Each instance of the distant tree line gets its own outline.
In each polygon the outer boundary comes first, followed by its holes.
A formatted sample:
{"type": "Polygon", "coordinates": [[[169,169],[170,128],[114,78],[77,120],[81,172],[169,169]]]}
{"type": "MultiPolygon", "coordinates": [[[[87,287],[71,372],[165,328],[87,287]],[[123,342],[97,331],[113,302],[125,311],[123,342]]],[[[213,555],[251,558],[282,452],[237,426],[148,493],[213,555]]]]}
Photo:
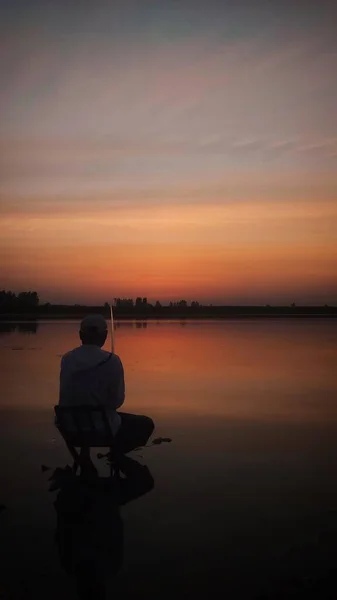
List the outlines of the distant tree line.
{"type": "MultiPolygon", "coordinates": [[[[143,308],[148,306],[148,302],[146,297],[137,297],[135,301],[131,298],[123,298],[117,297],[119,298],[114,298],[112,303],[114,307],[118,308],[122,307],[137,308],[143,308]]],[[[105,307],[109,306],[109,303],[105,302],[105,307]]]]}
{"type": "Polygon", "coordinates": [[[0,310],[2,313],[11,312],[23,312],[27,310],[36,310],[39,305],[39,297],[36,291],[19,292],[21,293],[17,294],[11,291],[0,290],[0,310]]]}
{"type": "MultiPolygon", "coordinates": [[[[293,303],[287,306],[272,306],[268,304],[261,306],[215,306],[211,304],[203,305],[195,300],[189,303],[184,299],[177,301],[172,301],[167,305],[162,305],[159,300],[153,303],[148,302],[148,298],[139,296],[135,299],[119,297],[113,298],[111,302],[114,308],[114,313],[117,318],[169,318],[179,319],[194,318],[229,318],[262,317],[337,316],[337,307],[323,306],[299,306],[293,303]]],[[[11,319],[10,315],[24,315],[28,318],[36,318],[40,316],[47,318],[81,318],[89,313],[100,313],[109,319],[110,313],[110,302],[97,306],[87,306],[78,304],[68,305],[45,303],[41,305],[37,291],[25,291],[17,294],[11,291],[0,290],[0,314],[3,319],[11,319]]]]}
{"type": "MultiPolygon", "coordinates": [[[[135,301],[131,298],[122,298],[118,297],[113,299],[112,305],[116,308],[124,308],[139,309],[141,310],[155,308],[155,309],[166,308],[158,300],[153,304],[149,303],[146,297],[137,297],[135,301]]],[[[175,302],[169,302],[169,308],[186,308],[189,306],[187,300],[182,300],[175,302]]],[[[203,305],[196,301],[193,301],[189,304],[191,308],[199,308],[203,305]]],[[[107,308],[111,305],[107,301],[104,306],[107,308]]]]}
{"type": "MultiPolygon", "coordinates": [[[[169,305],[170,308],[187,308],[188,306],[188,302],[185,300],[181,300],[177,302],[170,302],[169,305]]],[[[202,306],[199,302],[195,301],[193,301],[190,303],[190,307],[193,309],[202,308],[202,306]]]]}

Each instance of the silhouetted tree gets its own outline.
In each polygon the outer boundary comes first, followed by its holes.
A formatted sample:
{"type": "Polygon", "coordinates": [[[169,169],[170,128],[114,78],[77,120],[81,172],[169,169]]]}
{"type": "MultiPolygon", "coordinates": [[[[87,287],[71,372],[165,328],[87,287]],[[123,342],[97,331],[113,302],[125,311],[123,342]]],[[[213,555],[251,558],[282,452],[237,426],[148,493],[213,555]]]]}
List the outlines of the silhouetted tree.
{"type": "Polygon", "coordinates": [[[133,308],[133,299],[127,298],[116,298],[116,307],[126,307],[133,308]]]}
{"type": "Polygon", "coordinates": [[[39,298],[37,292],[33,291],[25,292],[20,292],[18,296],[11,291],[1,290],[0,293],[0,308],[1,312],[12,312],[15,310],[23,311],[26,310],[32,310],[36,309],[39,305],[39,298]]]}
{"type": "Polygon", "coordinates": [[[39,298],[37,292],[33,291],[28,291],[30,292],[23,292],[19,293],[18,298],[18,306],[24,308],[37,308],[39,304],[39,298]]]}
{"type": "Polygon", "coordinates": [[[162,307],[161,303],[157,300],[155,304],[155,308],[157,309],[161,309],[162,307]]]}
{"type": "Polygon", "coordinates": [[[141,297],[137,297],[136,299],[136,303],[135,303],[137,308],[141,307],[142,305],[142,299],[141,297]]]}
{"type": "Polygon", "coordinates": [[[0,309],[3,313],[12,311],[16,308],[17,304],[17,298],[15,294],[11,291],[1,290],[0,295],[0,309]]]}

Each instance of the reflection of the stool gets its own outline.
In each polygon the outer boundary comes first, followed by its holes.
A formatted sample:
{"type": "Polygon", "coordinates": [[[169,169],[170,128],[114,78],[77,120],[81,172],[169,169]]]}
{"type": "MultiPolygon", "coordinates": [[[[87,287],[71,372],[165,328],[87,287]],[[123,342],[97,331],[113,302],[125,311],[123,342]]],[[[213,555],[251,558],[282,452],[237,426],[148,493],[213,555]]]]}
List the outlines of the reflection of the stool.
{"type": "Polygon", "coordinates": [[[117,573],[123,562],[123,523],[120,513],[119,507],[151,491],[154,485],[154,481],[149,469],[129,457],[124,456],[121,460],[120,470],[125,477],[111,479],[98,477],[87,481],[74,475],[70,469],[57,469],[52,477],[54,481],[52,487],[59,490],[54,504],[57,514],[56,538],[61,564],[67,574],[76,576],[79,599],[105,599],[105,580],[108,575],[117,573]]]}

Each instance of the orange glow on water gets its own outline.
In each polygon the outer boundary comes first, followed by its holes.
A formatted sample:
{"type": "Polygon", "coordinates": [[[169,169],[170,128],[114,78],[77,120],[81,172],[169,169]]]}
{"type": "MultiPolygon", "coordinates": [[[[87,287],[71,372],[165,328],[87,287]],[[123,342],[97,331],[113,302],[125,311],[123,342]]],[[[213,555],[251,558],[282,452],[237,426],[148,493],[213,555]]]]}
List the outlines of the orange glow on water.
{"type": "MultiPolygon", "coordinates": [[[[178,322],[152,322],[148,323],[116,322],[115,339],[115,350],[124,364],[126,387],[125,411],[136,412],[146,411],[154,416],[164,413],[178,420],[184,416],[209,415],[230,418],[261,420],[272,418],[291,420],[336,419],[335,405],[333,401],[336,387],[335,367],[336,359],[336,328],[327,323],[292,321],[274,321],[188,322],[183,325],[178,322]]],[[[44,408],[49,409],[58,399],[58,383],[61,355],[80,344],[78,335],[79,323],[40,323],[36,336],[16,332],[2,338],[3,344],[0,348],[1,360],[5,367],[2,385],[3,393],[0,405],[11,407],[44,408]],[[19,354],[21,371],[18,379],[17,368],[19,354]],[[10,346],[22,349],[15,353],[10,346]]],[[[109,339],[105,349],[110,350],[109,339]]]]}

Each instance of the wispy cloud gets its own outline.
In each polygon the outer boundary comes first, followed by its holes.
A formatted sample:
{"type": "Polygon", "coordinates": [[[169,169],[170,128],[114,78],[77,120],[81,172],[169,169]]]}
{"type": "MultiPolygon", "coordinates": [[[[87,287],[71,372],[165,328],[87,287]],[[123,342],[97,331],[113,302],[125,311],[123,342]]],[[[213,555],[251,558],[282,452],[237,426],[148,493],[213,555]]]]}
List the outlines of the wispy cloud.
{"type": "MultiPolygon", "coordinates": [[[[175,242],[197,258],[188,260],[188,268],[197,276],[197,261],[212,260],[205,245],[198,246],[197,239],[218,240],[213,276],[218,277],[226,263],[227,240],[240,240],[240,269],[253,251],[262,263],[263,253],[258,240],[278,240],[286,255],[282,264],[285,278],[288,261],[289,277],[294,282],[291,261],[299,250],[295,235],[313,259],[326,234],[331,252],[336,217],[331,208],[337,197],[337,134],[335,111],[337,100],[337,55],[327,12],[315,17],[309,9],[299,18],[295,9],[275,2],[271,8],[254,6],[249,2],[231,6],[211,1],[203,6],[170,10],[170,3],[152,3],[150,12],[147,3],[123,3],[96,3],[97,8],[74,10],[71,3],[32,3],[33,11],[7,11],[0,62],[3,92],[0,102],[0,213],[4,229],[3,248],[11,253],[11,269],[23,273],[21,253],[36,258],[38,240],[54,265],[76,235],[91,248],[97,260],[102,252],[101,235],[113,236],[120,249],[132,238],[145,246],[144,256],[152,265],[151,275],[160,278],[159,263],[152,262],[149,244],[160,245],[160,238],[173,248],[175,242]]],[[[170,277],[179,261],[160,249],[160,259],[170,277]]],[[[274,248],[274,258],[281,261],[281,251],[274,248]]],[[[329,274],[331,254],[324,254],[329,274]]],[[[130,270],[131,250],[124,265],[130,270]]],[[[307,270],[307,287],[314,285],[307,270]]],[[[41,281],[49,281],[46,268],[41,281]]]]}

